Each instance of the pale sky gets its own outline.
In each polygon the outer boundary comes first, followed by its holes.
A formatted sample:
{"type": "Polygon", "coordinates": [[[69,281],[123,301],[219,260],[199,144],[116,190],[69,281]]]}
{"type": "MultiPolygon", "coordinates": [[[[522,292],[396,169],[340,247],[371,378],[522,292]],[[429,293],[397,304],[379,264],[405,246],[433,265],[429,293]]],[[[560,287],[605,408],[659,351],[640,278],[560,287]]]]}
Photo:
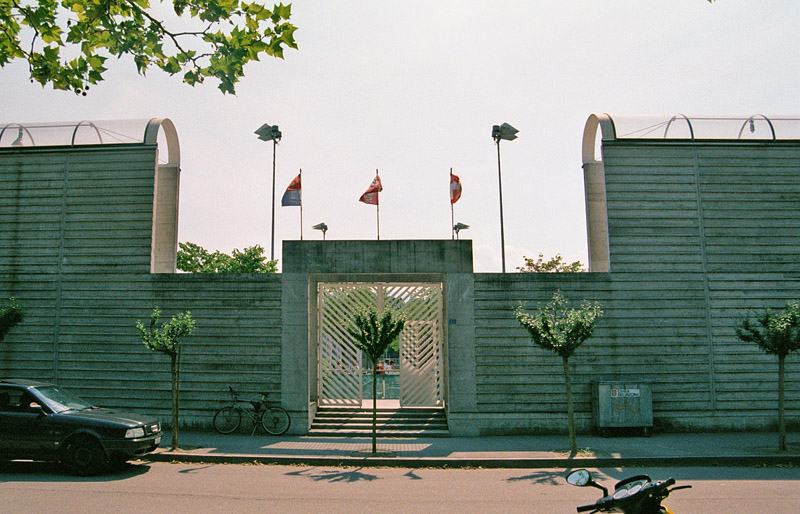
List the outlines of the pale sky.
{"type": "Polygon", "coordinates": [[[179,134],[182,162],[179,239],[226,252],[260,243],[270,253],[272,144],[259,141],[253,133],[262,123],[279,124],[284,136],[277,149],[276,212],[276,257],[280,257],[281,240],[300,239],[299,207],[280,208],[280,195],[302,167],[304,239],[322,238],[311,226],[324,221],[329,227],[328,239],[376,239],[376,208],[357,202],[379,168],[384,190],[380,197],[380,239],[450,239],[449,169],[462,178],[463,194],[455,206],[455,220],[472,226],[460,238],[474,240],[475,272],[500,271],[500,237],[496,148],[491,138],[492,125],[507,122],[520,130],[516,141],[501,143],[505,235],[508,271],[522,265],[522,256],[563,254],[568,260],[588,261],[580,148],[584,123],[590,114],[633,115],[799,115],[800,55],[800,3],[788,0],[749,0],[573,1],[295,1],[292,5],[299,51],[288,50],[284,61],[268,58],[248,66],[234,96],[223,96],[212,82],[192,88],[156,69],[138,77],[131,59],[109,60],[107,78],[84,97],[29,83],[26,66],[19,62],[0,70],[1,124],[162,117],[172,119],[179,134]]]}

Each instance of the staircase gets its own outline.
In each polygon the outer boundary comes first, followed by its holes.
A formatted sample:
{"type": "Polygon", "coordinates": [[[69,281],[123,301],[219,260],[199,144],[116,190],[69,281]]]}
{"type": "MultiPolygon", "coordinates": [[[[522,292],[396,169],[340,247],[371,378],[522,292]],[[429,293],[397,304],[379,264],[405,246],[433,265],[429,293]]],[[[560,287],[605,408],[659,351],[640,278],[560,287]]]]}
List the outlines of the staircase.
{"type": "MultiPolygon", "coordinates": [[[[377,436],[382,437],[449,437],[449,433],[444,409],[439,407],[401,408],[379,408],[377,410],[377,436]]],[[[370,437],[372,433],[372,408],[342,407],[319,407],[309,432],[309,436],[326,437],[370,437]]]]}

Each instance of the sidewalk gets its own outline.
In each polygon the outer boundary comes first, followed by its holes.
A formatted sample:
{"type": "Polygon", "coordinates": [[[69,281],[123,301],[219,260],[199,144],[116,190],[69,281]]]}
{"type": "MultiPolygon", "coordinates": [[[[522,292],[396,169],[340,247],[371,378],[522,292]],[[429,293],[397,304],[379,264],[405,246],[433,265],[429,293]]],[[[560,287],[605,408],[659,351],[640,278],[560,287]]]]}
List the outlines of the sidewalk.
{"type": "Polygon", "coordinates": [[[153,461],[179,462],[299,464],[319,466],[469,467],[524,468],[559,467],[680,466],[713,466],[800,465],[800,433],[790,433],[787,438],[789,451],[784,453],[777,452],[777,434],[764,432],[740,433],[659,434],[648,437],[603,437],[582,434],[577,438],[579,453],[571,458],[568,452],[568,436],[506,436],[390,439],[378,437],[379,456],[369,456],[371,438],[335,438],[304,436],[230,435],[183,430],[180,434],[180,451],[170,452],[171,433],[165,431],[161,447],[145,459],[153,461]]]}

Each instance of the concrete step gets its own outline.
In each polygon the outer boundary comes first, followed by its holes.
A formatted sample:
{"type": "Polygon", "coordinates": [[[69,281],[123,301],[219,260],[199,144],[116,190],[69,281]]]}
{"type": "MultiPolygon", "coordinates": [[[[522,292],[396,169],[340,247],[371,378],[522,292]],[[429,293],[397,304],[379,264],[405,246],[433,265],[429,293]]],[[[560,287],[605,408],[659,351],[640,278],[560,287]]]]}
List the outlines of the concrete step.
{"type": "MultiPolygon", "coordinates": [[[[415,438],[419,437],[438,438],[443,438],[450,437],[449,430],[427,430],[406,430],[400,431],[378,430],[376,432],[378,437],[385,438],[415,438]]],[[[371,437],[372,432],[371,428],[367,430],[337,429],[313,429],[309,431],[309,435],[320,437],[371,437]]]]}
{"type": "MultiPolygon", "coordinates": [[[[448,437],[449,433],[444,408],[378,408],[376,415],[376,430],[378,435],[382,437],[448,437]]],[[[320,407],[317,412],[308,435],[327,437],[367,437],[372,435],[372,419],[373,413],[371,408],[364,409],[351,407],[320,407]]]]}

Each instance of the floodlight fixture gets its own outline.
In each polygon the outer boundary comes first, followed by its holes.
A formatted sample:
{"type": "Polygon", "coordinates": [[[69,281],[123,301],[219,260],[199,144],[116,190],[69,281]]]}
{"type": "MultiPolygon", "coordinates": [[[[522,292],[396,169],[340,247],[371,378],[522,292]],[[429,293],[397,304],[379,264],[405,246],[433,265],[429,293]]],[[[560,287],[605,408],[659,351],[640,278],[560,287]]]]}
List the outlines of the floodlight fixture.
{"type": "Polygon", "coordinates": [[[504,140],[510,141],[516,139],[519,131],[508,123],[504,123],[501,125],[494,125],[492,131],[492,136],[495,141],[504,140]]]}
{"type": "Polygon", "coordinates": [[[312,228],[318,230],[322,231],[323,236],[323,240],[325,240],[326,233],[328,229],[328,227],[324,222],[313,226],[312,228]]]}
{"type": "Polygon", "coordinates": [[[259,139],[263,141],[278,141],[282,138],[282,134],[277,125],[272,126],[266,122],[253,133],[257,134],[259,139]]]}
{"type": "Polygon", "coordinates": [[[273,142],[273,155],[272,178],[272,209],[271,232],[271,255],[270,259],[274,261],[275,235],[275,179],[276,150],[277,142],[281,139],[282,134],[277,125],[273,126],[267,123],[265,123],[254,132],[258,137],[259,140],[273,142]]]}
{"type": "Polygon", "coordinates": [[[460,222],[457,222],[453,227],[454,232],[455,231],[456,235],[456,239],[458,239],[459,234],[460,230],[467,229],[471,228],[470,227],[470,226],[460,222]]]}

